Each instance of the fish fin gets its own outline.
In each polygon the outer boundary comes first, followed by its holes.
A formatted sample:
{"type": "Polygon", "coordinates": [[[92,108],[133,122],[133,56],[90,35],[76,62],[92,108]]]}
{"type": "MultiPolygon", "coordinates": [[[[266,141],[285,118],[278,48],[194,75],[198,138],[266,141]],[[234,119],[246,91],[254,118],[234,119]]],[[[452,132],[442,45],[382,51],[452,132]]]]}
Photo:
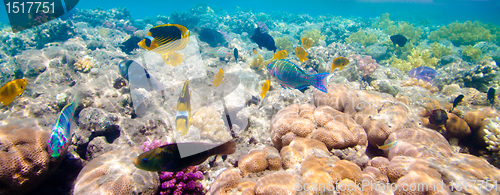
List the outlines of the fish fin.
{"type": "Polygon", "coordinates": [[[340,66],[339,69],[340,72],[342,70],[344,66],[340,66]]]}
{"type": "Polygon", "coordinates": [[[10,105],[12,103],[16,96],[11,97],[13,98],[9,97],[3,98],[4,99],[0,102],[3,102],[3,105],[6,106],[10,105]]]}
{"type": "Polygon", "coordinates": [[[225,143],[211,149],[211,154],[214,155],[224,155],[233,154],[236,150],[236,143],[232,140],[225,143]]]}
{"type": "Polygon", "coordinates": [[[285,90],[286,88],[284,85],[280,84],[285,90]]]}
{"type": "Polygon", "coordinates": [[[295,88],[297,89],[303,93],[307,90],[309,85],[305,85],[307,86],[302,86],[295,88]]]}
{"type": "Polygon", "coordinates": [[[327,78],[329,75],[329,73],[319,73],[314,75],[316,82],[315,80],[314,87],[315,87],[321,91],[325,93],[327,93],[326,83],[327,78]]]}

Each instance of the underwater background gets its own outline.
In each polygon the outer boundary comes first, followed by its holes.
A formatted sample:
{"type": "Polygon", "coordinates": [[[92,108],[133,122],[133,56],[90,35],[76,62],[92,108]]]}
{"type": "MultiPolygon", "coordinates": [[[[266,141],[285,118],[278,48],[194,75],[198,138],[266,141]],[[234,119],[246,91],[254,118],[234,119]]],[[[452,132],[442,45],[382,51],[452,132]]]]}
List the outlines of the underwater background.
{"type": "Polygon", "coordinates": [[[46,13],[29,16],[29,29],[21,30],[10,27],[8,14],[1,9],[0,19],[0,194],[246,194],[500,194],[500,104],[498,99],[500,83],[500,0],[395,0],[225,1],[82,1],[58,18],[46,13]]]}

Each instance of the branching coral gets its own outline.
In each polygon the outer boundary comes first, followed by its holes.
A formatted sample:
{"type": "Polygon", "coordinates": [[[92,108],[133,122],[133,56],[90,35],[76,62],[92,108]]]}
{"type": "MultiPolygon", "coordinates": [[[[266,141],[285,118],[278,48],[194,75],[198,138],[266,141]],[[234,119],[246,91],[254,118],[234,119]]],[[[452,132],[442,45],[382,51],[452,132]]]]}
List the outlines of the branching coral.
{"type": "Polygon", "coordinates": [[[315,45],[319,45],[319,41],[321,40],[325,40],[326,38],[326,36],[325,35],[321,35],[321,31],[320,31],[316,29],[312,29],[311,31],[304,31],[301,37],[301,38],[305,37],[310,38],[313,40],[313,46],[315,45]]]}
{"type": "Polygon", "coordinates": [[[463,50],[462,54],[463,54],[465,59],[471,61],[475,61],[479,59],[480,59],[482,52],[481,50],[470,45],[469,45],[463,50]]]}
{"type": "Polygon", "coordinates": [[[443,57],[444,56],[448,55],[453,54],[451,48],[447,47],[436,42],[431,45],[432,46],[430,50],[433,56],[439,59],[443,57]]]}
{"type": "Polygon", "coordinates": [[[292,43],[289,39],[288,37],[279,37],[275,39],[275,46],[280,50],[285,50],[289,53],[291,53],[293,50],[292,43]]]}
{"type": "Polygon", "coordinates": [[[390,14],[388,13],[383,13],[378,19],[378,21],[372,24],[372,27],[375,28],[385,29],[394,24],[394,22],[390,20],[390,14]]]}
{"type": "Polygon", "coordinates": [[[262,55],[258,54],[259,55],[250,62],[250,67],[258,71],[265,70],[267,65],[268,64],[273,61],[271,60],[264,60],[262,55]]]}
{"type": "Polygon", "coordinates": [[[364,31],[358,31],[358,32],[351,34],[347,39],[346,37],[345,41],[350,44],[356,42],[366,47],[366,46],[374,44],[378,42],[378,40],[376,36],[374,34],[368,33],[364,31]]]}
{"type": "Polygon", "coordinates": [[[446,27],[444,26],[437,30],[430,33],[429,39],[433,41],[437,41],[446,39],[452,42],[455,46],[466,45],[473,45],[481,41],[490,41],[496,39],[496,35],[490,33],[490,31],[487,26],[480,22],[476,20],[473,24],[471,21],[467,21],[464,23],[460,23],[457,21],[450,24],[446,27]]]}
{"type": "Polygon", "coordinates": [[[88,72],[93,68],[98,66],[97,64],[98,62],[93,58],[89,56],[85,56],[81,58],[74,63],[74,68],[77,70],[84,72],[88,72]]]}
{"type": "Polygon", "coordinates": [[[407,60],[398,59],[397,57],[393,56],[391,57],[390,61],[390,66],[393,67],[397,68],[404,72],[406,72],[417,67],[423,66],[427,66],[433,68],[438,63],[439,59],[434,57],[431,57],[431,52],[427,49],[424,50],[420,48],[417,49],[413,48],[410,55],[408,57],[407,55],[407,60]]]}

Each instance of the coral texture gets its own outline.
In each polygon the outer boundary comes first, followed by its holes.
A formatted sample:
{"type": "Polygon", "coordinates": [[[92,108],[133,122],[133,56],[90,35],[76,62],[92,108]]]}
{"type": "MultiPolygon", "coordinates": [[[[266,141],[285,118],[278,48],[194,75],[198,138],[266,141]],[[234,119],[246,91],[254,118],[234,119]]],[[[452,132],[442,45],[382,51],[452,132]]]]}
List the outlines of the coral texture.
{"type": "Polygon", "coordinates": [[[452,23],[445,27],[445,25],[437,30],[430,33],[429,38],[430,40],[437,41],[445,39],[450,40],[455,46],[466,45],[473,45],[478,42],[483,41],[490,41],[495,39],[496,37],[493,33],[493,36],[487,26],[482,23],[478,21],[473,22],[469,21],[463,23],[459,23],[457,20],[456,22],[452,23]]]}
{"type": "Polygon", "coordinates": [[[93,58],[89,56],[85,56],[81,58],[74,63],[74,68],[77,70],[84,72],[88,72],[93,68],[98,67],[97,61],[93,58]]]}
{"type": "Polygon", "coordinates": [[[418,86],[426,89],[433,93],[438,92],[439,90],[438,88],[434,86],[431,83],[421,80],[422,79],[412,78],[405,81],[401,82],[401,86],[418,86]]]}
{"type": "Polygon", "coordinates": [[[373,73],[379,65],[371,56],[366,55],[362,57],[361,55],[353,55],[353,58],[357,60],[359,68],[359,71],[361,71],[363,77],[366,77],[373,73]]]}

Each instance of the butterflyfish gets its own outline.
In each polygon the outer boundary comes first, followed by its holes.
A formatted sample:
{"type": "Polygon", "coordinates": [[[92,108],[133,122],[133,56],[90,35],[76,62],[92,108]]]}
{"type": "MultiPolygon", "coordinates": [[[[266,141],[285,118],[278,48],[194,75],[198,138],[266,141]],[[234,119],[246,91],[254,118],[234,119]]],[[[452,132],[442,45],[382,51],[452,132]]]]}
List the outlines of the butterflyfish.
{"type": "Polygon", "coordinates": [[[463,100],[464,96],[465,95],[460,94],[462,95],[457,96],[454,100],[452,110],[451,108],[452,112],[454,108],[463,100]]]}
{"type": "Polygon", "coordinates": [[[26,87],[27,83],[27,79],[17,79],[4,84],[0,89],[0,102],[1,102],[6,106],[12,103],[16,96],[20,96],[24,91],[26,87]]]}
{"type": "Polygon", "coordinates": [[[281,59],[283,60],[276,60],[267,65],[267,68],[271,76],[276,78],[280,84],[284,88],[293,88],[303,90],[309,86],[313,86],[323,92],[327,93],[326,82],[327,77],[329,73],[309,74],[295,64],[287,60],[281,59]]]}
{"type": "Polygon", "coordinates": [[[73,118],[76,109],[81,101],[81,94],[77,94],[74,98],[73,102],[64,106],[55,122],[52,127],[50,136],[48,142],[48,149],[50,155],[54,158],[58,158],[62,154],[67,151],[69,144],[70,144],[71,132],[70,125],[71,127],[71,121],[73,118]]]}
{"type": "Polygon", "coordinates": [[[154,172],[162,171],[171,172],[176,172],[184,169],[190,166],[198,165],[204,162],[209,157],[215,155],[228,155],[234,153],[236,150],[236,145],[234,141],[229,141],[220,145],[206,143],[196,142],[175,143],[169,144],[153,149],[141,154],[133,160],[133,164],[139,169],[154,172]],[[200,151],[192,155],[181,157],[179,148],[183,148],[190,151],[200,151]]]}
{"type": "Polygon", "coordinates": [[[288,52],[285,50],[281,50],[277,52],[274,54],[273,60],[277,60],[284,59],[288,56],[288,52]]]}
{"type": "Polygon", "coordinates": [[[262,100],[264,97],[265,97],[270,87],[270,80],[268,80],[270,79],[266,80],[262,87],[262,93],[260,95],[262,100]]]}
{"type": "Polygon", "coordinates": [[[332,65],[332,71],[337,68],[339,68],[339,70],[342,70],[344,66],[348,65],[349,64],[349,60],[347,58],[343,57],[338,57],[334,59],[332,65]]]}
{"type": "Polygon", "coordinates": [[[302,43],[302,47],[306,49],[308,49],[312,47],[313,43],[311,38],[303,37],[305,38],[301,38],[302,43]]]}
{"type": "Polygon", "coordinates": [[[188,38],[190,34],[186,27],[178,24],[162,24],[164,25],[159,25],[151,28],[144,39],[138,43],[139,46],[145,49],[161,54],[171,51],[175,51],[183,49],[187,44],[189,40],[188,38]]]}
{"type": "Polygon", "coordinates": [[[191,118],[192,117],[191,112],[190,99],[189,84],[189,80],[186,80],[181,91],[180,95],[178,99],[177,108],[177,112],[175,121],[176,125],[176,131],[182,136],[186,135],[189,129],[191,118]]]}
{"type": "Polygon", "coordinates": [[[391,41],[396,45],[396,44],[400,47],[404,47],[408,40],[405,36],[401,35],[397,34],[399,35],[396,35],[390,36],[391,41]]]}
{"type": "Polygon", "coordinates": [[[300,59],[298,60],[305,63],[308,59],[306,56],[309,54],[304,50],[305,49],[301,47],[297,47],[295,48],[295,52],[296,56],[300,59]]]}
{"type": "Polygon", "coordinates": [[[387,144],[380,146],[377,147],[380,149],[385,150],[390,148],[394,146],[398,143],[396,139],[395,141],[393,141],[387,144]]]}
{"type": "Polygon", "coordinates": [[[223,71],[221,68],[218,73],[215,77],[215,79],[213,79],[214,85],[216,87],[218,87],[222,82],[223,84],[223,71]]]}
{"type": "Polygon", "coordinates": [[[181,64],[183,60],[184,59],[182,55],[176,52],[168,52],[166,53],[161,55],[161,56],[165,63],[171,66],[177,66],[181,64]]]}

